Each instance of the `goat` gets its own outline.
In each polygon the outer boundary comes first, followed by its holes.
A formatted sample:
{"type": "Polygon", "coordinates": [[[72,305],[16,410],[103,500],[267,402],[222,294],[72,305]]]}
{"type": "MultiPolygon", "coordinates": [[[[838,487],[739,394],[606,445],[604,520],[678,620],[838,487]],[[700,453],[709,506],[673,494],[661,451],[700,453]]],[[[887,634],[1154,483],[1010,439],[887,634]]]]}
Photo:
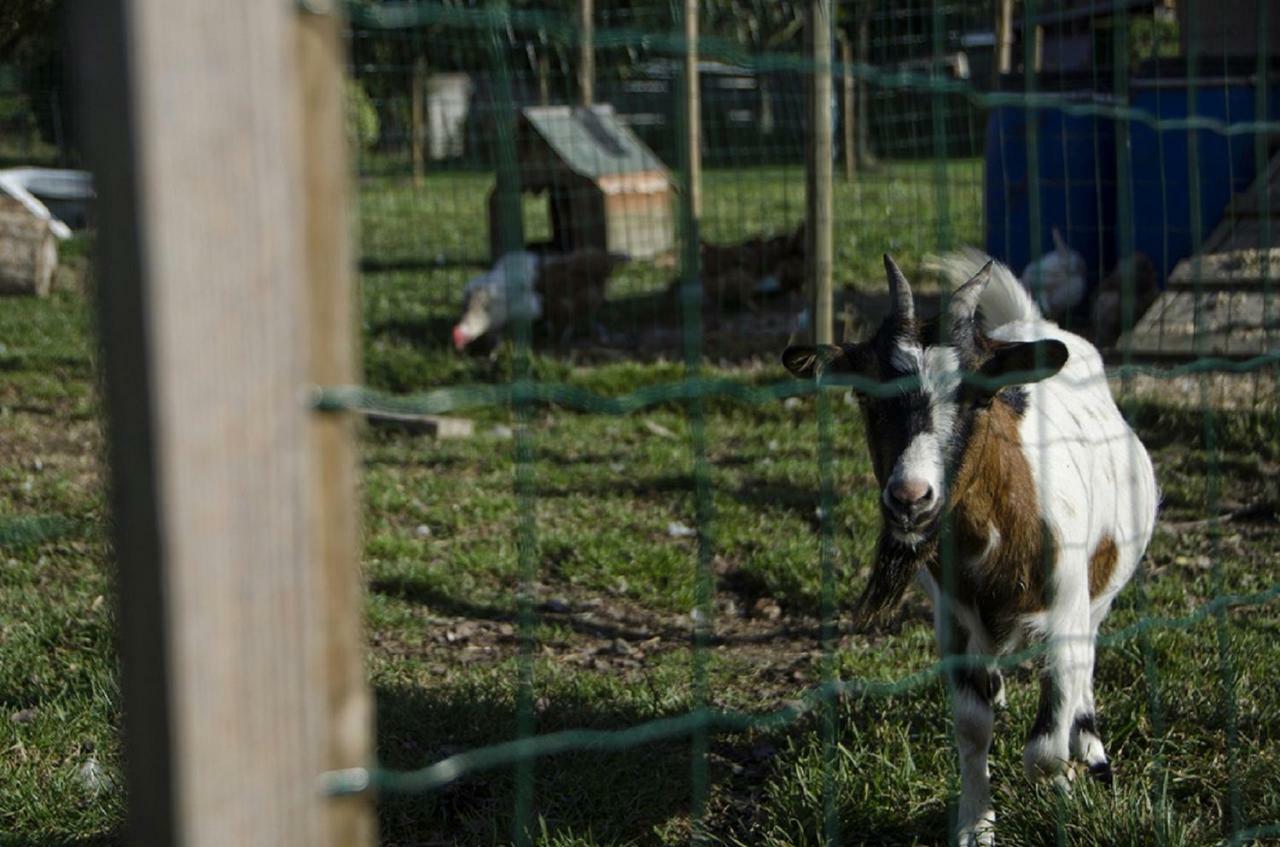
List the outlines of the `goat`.
{"type": "Polygon", "coordinates": [[[888,254],[884,257],[893,308],[870,341],[832,346],[789,346],[781,358],[791,373],[802,378],[833,374],[855,375],[874,382],[905,381],[900,391],[858,393],[873,469],[880,488],[881,527],[875,566],[858,603],[859,615],[871,621],[896,608],[914,575],[931,596],[938,647],[943,657],[956,657],[948,673],[961,780],[958,827],[961,845],[993,845],[995,820],[987,763],[993,728],[993,705],[1003,705],[1003,681],[993,661],[1033,639],[1045,642],[1039,708],[1022,757],[1027,775],[1067,784],[1069,759],[1082,761],[1093,776],[1110,783],[1111,767],[1097,728],[1092,678],[1096,633],[1114,598],[1134,572],[1154,530],[1158,493],[1150,458],[1111,398],[1098,351],[1087,341],[1048,322],[1009,268],[988,260],[950,297],[948,345],[939,343],[934,326],[916,320],[911,286],[888,254]]]}

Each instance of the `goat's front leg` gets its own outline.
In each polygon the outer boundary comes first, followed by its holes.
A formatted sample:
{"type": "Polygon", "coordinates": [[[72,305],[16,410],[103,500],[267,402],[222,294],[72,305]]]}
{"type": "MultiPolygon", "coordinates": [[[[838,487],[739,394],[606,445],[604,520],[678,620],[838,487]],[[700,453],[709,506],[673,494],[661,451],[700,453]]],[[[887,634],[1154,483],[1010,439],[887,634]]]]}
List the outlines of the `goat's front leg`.
{"type": "Polygon", "coordinates": [[[992,678],[986,668],[958,669],[951,674],[951,693],[961,782],[957,825],[959,847],[989,847],[994,844],[995,815],[992,803],[988,759],[993,733],[992,678]]]}
{"type": "MultiPolygon", "coordinates": [[[[995,816],[992,803],[988,762],[994,723],[992,703],[998,676],[987,668],[974,665],[953,668],[948,675],[961,782],[957,824],[957,839],[960,847],[993,847],[995,816]]],[[[929,580],[926,585],[934,599],[935,631],[940,653],[944,660],[970,654],[968,635],[960,630],[957,621],[944,610],[946,600],[929,580]]]]}

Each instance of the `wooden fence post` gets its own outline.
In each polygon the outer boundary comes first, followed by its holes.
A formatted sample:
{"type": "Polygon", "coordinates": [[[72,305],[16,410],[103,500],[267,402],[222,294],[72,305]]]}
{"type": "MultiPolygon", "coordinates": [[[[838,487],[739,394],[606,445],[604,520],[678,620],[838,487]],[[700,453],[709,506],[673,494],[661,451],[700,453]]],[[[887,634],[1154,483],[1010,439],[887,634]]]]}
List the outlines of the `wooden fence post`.
{"type": "Polygon", "coordinates": [[[853,57],[852,45],[846,33],[840,32],[839,40],[843,70],[842,87],[843,94],[842,113],[843,118],[844,176],[846,184],[854,181],[857,169],[856,132],[857,121],[855,100],[856,81],[852,73],[853,57]]]}
{"type": "Polygon", "coordinates": [[[997,46],[995,68],[995,78],[998,83],[1001,74],[1008,74],[1012,72],[1013,38],[1013,0],[999,0],[999,11],[996,28],[997,38],[997,46]]]}
{"type": "Polygon", "coordinates": [[[427,137],[426,118],[424,113],[427,82],[427,64],[425,56],[420,56],[415,60],[411,81],[411,95],[410,124],[412,171],[414,185],[420,187],[426,173],[427,145],[427,137]]]}
{"type": "MultiPolygon", "coordinates": [[[[860,77],[857,83],[857,94],[856,98],[858,115],[857,130],[858,160],[862,167],[873,167],[876,162],[871,146],[869,114],[869,102],[867,84],[865,78],[860,77]]],[[[863,66],[870,66],[870,27],[871,9],[863,9],[857,23],[857,44],[856,61],[863,66]]]]}
{"type": "Polygon", "coordinates": [[[354,376],[350,302],[339,21],[327,16],[304,20],[294,0],[90,0],[74,6],[80,99],[100,204],[97,285],[108,429],[130,843],[154,845],[369,845],[373,832],[368,795],[336,801],[322,796],[318,777],[329,769],[370,763],[369,701],[360,667],[353,452],[349,422],[318,418],[310,408],[310,385],[354,376]]]}
{"type": "MultiPolygon", "coordinates": [[[[354,280],[356,263],[348,214],[352,159],[345,143],[345,45],[338,3],[331,14],[297,16],[297,83],[302,110],[297,159],[303,164],[304,258],[303,286],[308,302],[308,381],[314,385],[348,385],[360,382],[358,316],[354,280]]],[[[315,476],[310,527],[316,546],[314,561],[318,566],[324,630],[320,635],[324,658],[326,770],[366,767],[373,762],[373,701],[365,676],[366,647],[363,637],[363,586],[359,568],[360,548],[356,495],[359,487],[356,423],[349,413],[330,413],[309,415],[311,460],[315,476]]],[[[329,800],[325,807],[324,836],[333,847],[374,845],[376,838],[374,804],[369,794],[329,800]]],[[[426,94],[427,65],[424,57],[416,70],[426,94]]],[[[424,120],[419,144],[427,144],[424,120]]]]}
{"type": "Polygon", "coordinates": [[[809,0],[805,39],[810,67],[807,103],[806,176],[806,273],[811,299],[812,338],[816,344],[831,344],[833,334],[832,255],[832,190],[833,168],[832,156],[831,17],[831,0],[809,0]]]}
{"type": "Polygon", "coordinates": [[[591,106],[594,101],[594,25],[593,0],[579,0],[579,65],[578,69],[580,106],[591,106]]]}
{"type": "Polygon", "coordinates": [[[684,78],[686,103],[686,125],[688,153],[689,181],[692,213],[696,219],[701,220],[702,212],[700,91],[700,79],[698,45],[699,20],[697,0],[685,0],[684,15],[684,32],[686,45],[684,78]]]}

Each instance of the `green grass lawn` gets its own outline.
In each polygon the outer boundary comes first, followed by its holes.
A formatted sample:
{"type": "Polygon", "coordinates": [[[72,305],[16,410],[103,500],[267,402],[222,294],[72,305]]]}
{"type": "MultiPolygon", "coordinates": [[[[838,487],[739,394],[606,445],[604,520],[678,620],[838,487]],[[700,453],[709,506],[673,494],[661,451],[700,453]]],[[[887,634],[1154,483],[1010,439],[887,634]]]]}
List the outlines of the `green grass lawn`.
{"type": "MultiPolygon", "coordinates": [[[[812,397],[749,406],[721,398],[707,403],[705,437],[710,496],[711,641],[700,664],[690,646],[699,572],[697,539],[670,530],[698,525],[691,423],[681,405],[663,405],[618,418],[540,406],[528,422],[534,543],[524,571],[515,546],[521,518],[508,410],[478,409],[473,439],[441,442],[372,429],[364,435],[364,544],[370,680],[377,694],[378,756],[386,767],[408,769],[515,736],[523,702],[538,733],[574,728],[619,729],[684,713],[699,704],[765,714],[795,702],[828,674],[884,684],[927,670],[935,660],[927,605],[916,593],[884,631],[856,632],[845,614],[864,579],[875,527],[875,491],[854,409],[834,397],[835,650],[827,664],[820,649],[819,434],[812,397]],[[531,590],[530,652],[522,658],[517,598],[522,582],[531,590]],[[525,700],[518,682],[527,670],[533,686],[525,700]]],[[[1280,583],[1275,512],[1280,454],[1273,400],[1250,411],[1202,415],[1194,400],[1167,389],[1141,394],[1128,407],[1152,451],[1164,494],[1163,521],[1138,582],[1122,593],[1104,631],[1115,634],[1151,615],[1183,622],[1109,643],[1100,653],[1096,678],[1102,728],[1118,773],[1113,792],[1082,780],[1069,798],[1025,782],[1020,747],[1034,716],[1037,687],[1029,665],[1010,671],[1009,710],[998,716],[993,768],[1001,844],[1216,845],[1240,828],[1280,823],[1280,617],[1273,602],[1187,620],[1216,596],[1262,592],[1280,583]],[[1259,505],[1232,522],[1196,523],[1214,513],[1259,505]]],[[[0,844],[112,844],[123,812],[111,597],[92,347],[82,294],[66,287],[48,301],[0,300],[0,844]]],[[[537,844],[687,844],[697,827],[711,844],[822,844],[826,785],[841,840],[850,844],[943,844],[957,786],[944,687],[927,676],[909,690],[889,697],[845,697],[835,705],[834,747],[824,749],[821,717],[811,712],[786,726],[711,734],[707,746],[704,814],[695,822],[690,801],[701,784],[688,738],[665,739],[617,753],[567,752],[532,765],[530,834],[537,844]]],[[[364,357],[368,383],[391,392],[498,380],[510,373],[510,356],[464,360],[443,348],[458,288],[484,257],[484,176],[434,174],[420,193],[382,179],[362,185],[364,357]]],[[[939,238],[932,164],[888,166],[857,186],[838,186],[840,281],[846,287],[877,287],[879,254],[889,246],[911,267],[939,238]]],[[[497,767],[425,795],[384,795],[379,805],[382,842],[392,845],[509,843],[518,792],[513,769],[497,767]]],[[[793,225],[801,215],[802,180],[798,168],[708,173],[706,232],[722,241],[793,225]]],[[[535,375],[612,397],[683,377],[684,367],[658,355],[614,357],[570,351],[533,357],[535,375]]],[[[635,262],[620,278],[610,319],[670,323],[675,312],[654,297],[673,272],[635,262]]],[[[977,240],[979,166],[962,162],[948,172],[951,239],[977,240]]],[[[773,348],[708,364],[710,374],[768,386],[784,377],[773,348]]]]}

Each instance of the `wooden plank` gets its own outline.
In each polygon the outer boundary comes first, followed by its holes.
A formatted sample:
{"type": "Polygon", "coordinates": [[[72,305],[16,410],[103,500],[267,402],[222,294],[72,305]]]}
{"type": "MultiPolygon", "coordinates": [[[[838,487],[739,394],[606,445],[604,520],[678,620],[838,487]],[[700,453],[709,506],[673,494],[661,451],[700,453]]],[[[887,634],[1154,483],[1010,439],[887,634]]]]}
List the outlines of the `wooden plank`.
{"type": "Polygon", "coordinates": [[[1275,248],[1230,250],[1185,259],[1176,266],[1169,280],[1169,288],[1184,289],[1192,287],[1198,282],[1202,286],[1239,288],[1246,287],[1263,287],[1270,281],[1270,286],[1275,286],[1280,278],[1280,247],[1275,248]]]}
{"type": "Polygon", "coordinates": [[[831,0],[809,0],[806,24],[806,44],[811,70],[809,78],[807,102],[806,171],[806,275],[811,299],[813,343],[828,344],[832,342],[834,327],[832,287],[833,237],[832,230],[833,184],[831,98],[831,0]]]}
{"type": "Polygon", "coordinates": [[[1274,303],[1269,306],[1263,302],[1264,295],[1257,292],[1226,290],[1197,291],[1171,291],[1164,293],[1131,332],[1122,337],[1116,348],[1146,355],[1156,353],[1172,356],[1216,355],[1221,356],[1255,356],[1273,349],[1280,341],[1280,311],[1274,303]]]}
{"type": "Polygon", "coordinates": [[[471,437],[474,433],[474,422],[466,418],[430,415],[407,414],[377,411],[367,413],[367,418],[371,426],[385,429],[398,430],[417,435],[425,435],[440,440],[463,439],[471,437]]]}
{"type": "MultiPolygon", "coordinates": [[[[119,612],[130,843],[154,845],[328,845],[368,843],[361,826],[346,824],[318,790],[317,777],[340,758],[331,729],[335,704],[348,684],[332,681],[337,636],[330,627],[335,581],[327,561],[351,530],[317,527],[320,520],[349,521],[350,490],[329,490],[336,475],[313,461],[322,444],[306,398],[320,368],[308,274],[317,266],[307,250],[322,230],[340,244],[346,238],[341,202],[323,211],[315,165],[297,154],[309,127],[299,103],[297,4],[288,0],[103,0],[75,5],[80,94],[99,199],[99,322],[103,338],[119,612]]],[[[341,731],[353,760],[367,762],[364,713],[355,706],[341,731]]],[[[340,108],[329,101],[324,122],[332,127],[340,108]]],[[[334,358],[347,350],[339,336],[334,358]]]]}

